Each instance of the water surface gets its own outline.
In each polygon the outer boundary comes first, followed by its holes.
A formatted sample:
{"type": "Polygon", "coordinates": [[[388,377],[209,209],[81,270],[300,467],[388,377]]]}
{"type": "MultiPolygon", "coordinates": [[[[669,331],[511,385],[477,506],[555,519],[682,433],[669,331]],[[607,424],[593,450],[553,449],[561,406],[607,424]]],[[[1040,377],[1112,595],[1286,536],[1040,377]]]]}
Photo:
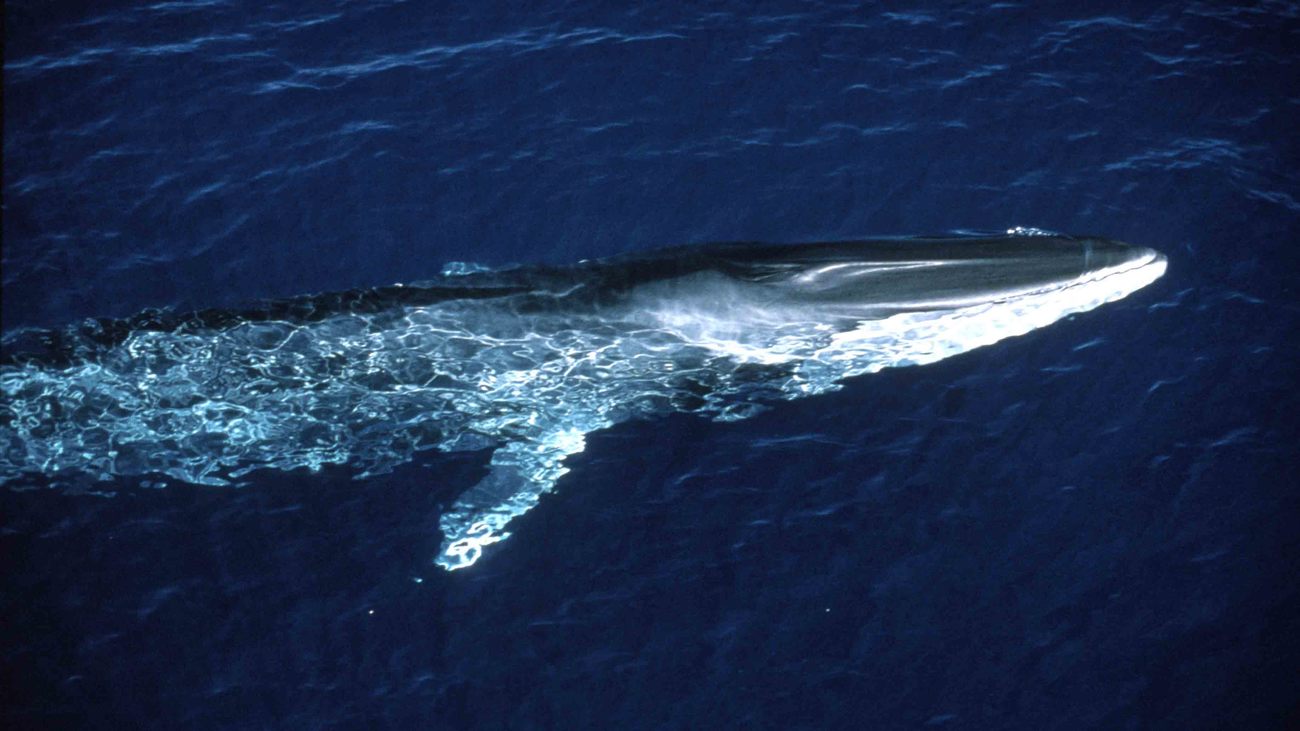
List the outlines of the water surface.
{"type": "Polygon", "coordinates": [[[296,7],[213,2],[9,3],[5,7],[3,333],[162,308],[183,311],[434,278],[447,262],[558,264],[674,244],[727,240],[805,241],[1034,227],[1126,239],[1169,254],[1169,274],[1137,295],[1027,336],[920,368],[889,369],[732,424],[685,414],[591,433],[555,492],[511,526],[515,537],[470,569],[450,574],[434,566],[440,515],[487,470],[486,453],[425,453],[387,474],[356,480],[363,466],[253,473],[240,489],[147,477],[0,493],[4,711],[9,726],[265,728],[526,728],[747,726],[761,728],[1281,728],[1296,699],[1296,511],[1297,213],[1297,17],[1291,5],[1209,3],[1045,9],[1015,5],[866,9],[842,5],[474,6],[471,10],[386,1],[296,7]]]}

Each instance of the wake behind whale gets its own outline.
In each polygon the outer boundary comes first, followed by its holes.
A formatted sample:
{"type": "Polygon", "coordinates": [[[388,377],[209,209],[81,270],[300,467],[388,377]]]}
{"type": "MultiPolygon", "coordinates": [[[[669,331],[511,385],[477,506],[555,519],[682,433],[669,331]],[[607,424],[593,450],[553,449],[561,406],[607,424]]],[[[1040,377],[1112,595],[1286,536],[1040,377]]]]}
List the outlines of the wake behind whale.
{"type": "Polygon", "coordinates": [[[722,420],[742,419],[772,402],[833,391],[843,379],[893,366],[928,363],[1034,329],[1123,297],[1161,277],[1166,259],[1152,250],[1102,239],[1043,235],[1010,235],[984,238],[900,239],[803,244],[740,243],[678,248],[559,267],[453,272],[427,283],[285,300],[243,310],[212,310],[183,315],[160,312],[7,338],[0,373],[0,481],[73,473],[106,480],[119,476],[157,474],[192,483],[227,484],[255,470],[352,465],[361,476],[388,471],[422,450],[493,449],[488,476],[461,496],[440,519],[444,542],[437,563],[451,570],[474,564],[485,546],[505,539],[507,522],[530,509],[565,474],[564,457],[583,450],[585,434],[626,420],[682,411],[722,420]]]}

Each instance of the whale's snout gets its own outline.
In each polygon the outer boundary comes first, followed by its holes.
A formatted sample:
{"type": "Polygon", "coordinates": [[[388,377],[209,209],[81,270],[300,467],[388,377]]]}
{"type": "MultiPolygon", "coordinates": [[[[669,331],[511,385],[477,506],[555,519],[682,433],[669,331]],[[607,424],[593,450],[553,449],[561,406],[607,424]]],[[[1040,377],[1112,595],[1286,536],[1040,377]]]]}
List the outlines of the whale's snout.
{"type": "Polygon", "coordinates": [[[1167,260],[1163,254],[1149,247],[1132,245],[1124,242],[1105,239],[1085,239],[1078,243],[1082,248],[1082,264],[1085,272],[1098,272],[1110,270],[1121,270],[1144,266],[1166,266],[1167,260]]]}
{"type": "MultiPolygon", "coordinates": [[[[788,267],[782,277],[762,280],[779,288],[788,300],[821,307],[823,312],[846,312],[856,317],[885,316],[892,312],[959,308],[1057,292],[1124,273],[1139,272],[1151,282],[1163,273],[1166,262],[1164,255],[1154,249],[1102,238],[1051,236],[1010,236],[985,239],[926,240],[905,242],[851,242],[778,252],[788,267]]],[[[1133,275],[1114,280],[1116,286],[1134,279],[1133,275]]]]}

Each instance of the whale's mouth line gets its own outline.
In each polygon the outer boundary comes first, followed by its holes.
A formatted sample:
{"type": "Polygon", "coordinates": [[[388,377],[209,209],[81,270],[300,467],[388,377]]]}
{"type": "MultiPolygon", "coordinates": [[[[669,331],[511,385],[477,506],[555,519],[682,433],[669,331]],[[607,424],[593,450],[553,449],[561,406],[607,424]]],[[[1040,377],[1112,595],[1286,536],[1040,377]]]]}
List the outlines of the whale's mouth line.
{"type": "MultiPolygon", "coordinates": [[[[1157,267],[1161,269],[1152,280],[1162,275],[1166,260],[1159,252],[1152,251],[1143,257],[1108,267],[1092,270],[1066,282],[1056,282],[1030,288],[1006,291],[994,295],[963,298],[949,298],[880,305],[871,303],[860,305],[873,314],[864,316],[856,315],[858,305],[851,304],[841,305],[859,322],[877,320],[897,314],[920,311],[961,310],[976,307],[1011,304],[1033,300],[1039,298],[1067,295],[1084,288],[1094,287],[1109,279],[1130,276],[1142,270],[1157,267]]],[[[912,265],[911,268],[943,266],[962,262],[950,260],[939,262],[928,262],[912,265]]],[[[1134,289],[1124,289],[1125,295],[1134,289]]]]}
{"type": "Polygon", "coordinates": [[[1108,279],[1134,273],[1147,268],[1160,268],[1161,272],[1156,277],[1160,276],[1167,265],[1167,260],[1157,252],[1153,251],[1144,257],[1123,264],[1096,270],[1085,277],[1078,278],[1060,286],[1049,286],[1014,295],[1006,298],[992,301],[996,303],[1017,301],[1043,295],[1058,294],[1100,283],[1108,279]]]}

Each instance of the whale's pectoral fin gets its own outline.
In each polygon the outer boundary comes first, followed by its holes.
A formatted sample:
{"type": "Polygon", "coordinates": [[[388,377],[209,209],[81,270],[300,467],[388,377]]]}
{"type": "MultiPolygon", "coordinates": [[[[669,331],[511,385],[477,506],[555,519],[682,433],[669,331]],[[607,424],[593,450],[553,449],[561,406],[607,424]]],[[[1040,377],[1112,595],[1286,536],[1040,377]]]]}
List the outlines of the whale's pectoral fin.
{"type": "Polygon", "coordinates": [[[489,475],[458,498],[440,520],[444,541],[436,563],[449,570],[464,568],[478,561],[485,546],[502,541],[510,535],[503,530],[509,521],[534,507],[542,495],[552,489],[560,477],[568,471],[562,464],[564,458],[583,449],[583,433],[578,431],[545,433],[537,438],[511,442],[497,449],[491,458],[489,475]]]}

